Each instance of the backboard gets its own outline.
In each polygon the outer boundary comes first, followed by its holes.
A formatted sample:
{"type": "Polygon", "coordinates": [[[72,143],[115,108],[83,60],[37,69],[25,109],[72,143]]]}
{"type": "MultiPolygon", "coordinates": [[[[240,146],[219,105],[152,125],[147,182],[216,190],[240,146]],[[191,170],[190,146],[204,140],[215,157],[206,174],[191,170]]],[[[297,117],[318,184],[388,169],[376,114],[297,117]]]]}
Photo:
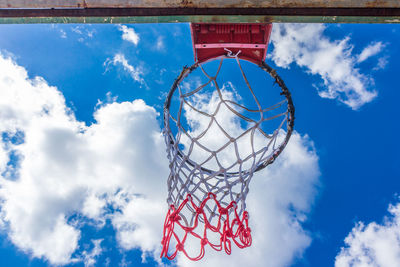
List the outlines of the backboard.
{"type": "Polygon", "coordinates": [[[164,1],[152,0],[60,0],[0,0],[0,23],[161,23],[185,22],[242,23],[286,22],[327,23],[400,23],[400,1],[396,0],[334,0],[326,1],[304,0],[213,0],[168,0],[164,1]]]}

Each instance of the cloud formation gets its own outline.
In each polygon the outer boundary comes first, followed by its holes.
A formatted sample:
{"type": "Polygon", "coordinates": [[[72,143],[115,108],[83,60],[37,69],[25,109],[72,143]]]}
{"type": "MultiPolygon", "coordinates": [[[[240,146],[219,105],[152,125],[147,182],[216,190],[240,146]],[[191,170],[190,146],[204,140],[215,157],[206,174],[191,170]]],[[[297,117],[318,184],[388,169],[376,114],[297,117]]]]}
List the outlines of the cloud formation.
{"type": "MultiPolygon", "coordinates": [[[[108,218],[114,228],[119,246],[125,250],[140,249],[145,257],[150,256],[159,262],[160,243],[164,218],[167,211],[166,196],[166,178],[169,172],[164,142],[157,118],[160,114],[141,100],[100,105],[94,114],[95,121],[91,126],[77,121],[72,111],[66,107],[64,97],[55,87],[49,86],[43,78],[38,77],[30,78],[24,68],[16,64],[10,57],[0,56],[0,88],[8,88],[0,91],[0,131],[3,137],[0,143],[0,224],[12,243],[30,256],[47,260],[50,264],[60,265],[80,261],[90,266],[107,245],[104,241],[94,239],[90,245],[93,249],[89,251],[82,250],[78,244],[81,240],[81,226],[94,221],[100,228],[108,218]],[[16,170],[15,178],[4,175],[8,164],[16,170]],[[19,155],[18,165],[11,158],[11,152],[19,155]]],[[[253,178],[247,202],[254,241],[253,246],[244,250],[234,249],[231,257],[208,250],[204,262],[209,266],[218,266],[223,263],[232,266],[259,266],[260,262],[268,261],[270,266],[286,266],[299,257],[311,242],[311,237],[302,226],[312,205],[319,176],[318,160],[309,137],[295,133],[286,149],[274,164],[253,178]]],[[[179,258],[177,264],[181,266],[190,265],[185,258],[179,258]]]]}
{"type": "Polygon", "coordinates": [[[96,263],[96,259],[102,252],[101,244],[103,240],[104,239],[99,239],[95,240],[92,240],[93,246],[93,248],[91,252],[84,251],[82,254],[83,254],[83,259],[85,267],[87,267],[94,266],[96,263]]]}
{"type": "Polygon", "coordinates": [[[273,45],[273,50],[271,54],[272,59],[279,67],[289,68],[292,63],[296,63],[298,66],[303,67],[310,73],[321,77],[323,84],[318,84],[314,85],[318,90],[319,95],[324,98],[336,99],[353,109],[357,109],[371,101],[377,96],[377,92],[372,88],[374,80],[366,75],[362,74],[355,65],[376,53],[381,49],[381,45],[377,43],[366,48],[360,56],[354,55],[352,51],[353,47],[349,42],[349,37],[339,40],[331,41],[323,34],[326,26],[322,24],[275,24],[271,36],[271,41],[273,45]]]}
{"type": "MultiPolygon", "coordinates": [[[[153,184],[163,184],[167,169],[166,159],[159,156],[166,154],[158,125],[156,111],[140,100],[131,102],[115,103],[100,107],[94,115],[96,121],[93,125],[87,126],[76,120],[71,110],[66,107],[64,98],[56,88],[49,86],[41,77],[29,78],[25,69],[19,66],[10,58],[0,57],[0,88],[8,88],[0,91],[0,133],[11,138],[2,138],[0,145],[1,172],[0,187],[0,219],[6,230],[9,238],[18,248],[34,257],[46,259],[53,264],[61,265],[78,260],[85,260],[89,254],[84,252],[72,259],[72,254],[77,251],[81,233],[78,226],[90,219],[101,223],[107,218],[111,219],[118,234],[122,231],[125,233],[147,231],[147,226],[140,227],[144,215],[136,214],[138,221],[133,220],[123,223],[124,212],[130,210],[130,203],[145,196],[164,208],[165,190],[160,186],[154,187],[153,184]],[[17,178],[11,179],[3,174],[7,166],[12,162],[11,152],[20,155],[20,159],[17,178]],[[70,222],[71,216],[79,214],[83,215],[82,220],[77,223],[70,222]],[[122,211],[109,214],[104,208],[108,205],[122,211]],[[23,137],[21,142],[11,142],[19,135],[23,137]]],[[[155,225],[154,235],[160,234],[162,223],[155,225]]],[[[153,249],[160,243],[153,240],[153,249]]],[[[163,214],[157,216],[162,219],[163,214]]],[[[131,246],[136,245],[130,241],[131,246]]]]}
{"type": "Polygon", "coordinates": [[[115,66],[119,66],[118,65],[122,66],[125,71],[136,81],[143,85],[146,85],[144,78],[142,77],[144,73],[141,67],[135,67],[130,64],[129,63],[124,54],[118,53],[111,59],[108,58],[104,63],[105,68],[106,66],[106,72],[107,70],[109,65],[112,64],[115,66]]]}
{"type": "Polygon", "coordinates": [[[122,39],[126,41],[130,42],[135,45],[137,45],[139,42],[140,38],[138,34],[137,34],[133,28],[130,28],[124,25],[120,25],[119,28],[120,31],[122,31],[122,39]]]}
{"type": "MultiPolygon", "coordinates": [[[[51,263],[62,264],[69,262],[71,254],[77,247],[77,243],[80,237],[80,232],[67,223],[65,214],[79,203],[81,189],[66,187],[60,192],[62,184],[56,183],[52,176],[64,168],[56,162],[73,161],[69,152],[63,155],[57,153],[52,165],[48,166],[43,160],[49,160],[41,155],[48,153],[49,158],[54,151],[51,146],[58,142],[57,135],[52,133],[58,132],[67,147],[73,145],[71,132],[67,128],[74,128],[79,129],[82,125],[73,120],[72,116],[68,115],[64,100],[60,93],[53,87],[48,86],[46,82],[39,76],[29,80],[25,69],[15,64],[11,58],[4,58],[0,56],[0,120],[0,134],[12,137],[9,141],[3,138],[1,144],[3,157],[0,164],[2,176],[0,183],[1,212],[0,217],[3,223],[8,229],[8,236],[14,244],[24,251],[30,251],[34,257],[46,257],[51,263]],[[12,151],[21,156],[19,174],[15,180],[9,179],[3,175],[4,168],[11,160],[10,156],[12,151]],[[23,136],[24,142],[11,142],[12,138],[18,135],[23,136]],[[44,167],[49,167],[47,175],[43,175],[46,171],[44,167]]],[[[66,176],[70,172],[66,168],[66,176]]]]}
{"type": "MultiPolygon", "coordinates": [[[[71,27],[71,31],[75,33],[79,36],[80,36],[78,39],[79,42],[83,42],[89,39],[93,38],[96,31],[93,27],[86,25],[77,25],[79,26],[71,27]]],[[[66,33],[64,32],[65,33],[65,37],[66,37],[66,33]]],[[[61,31],[63,31],[62,29],[61,31]]],[[[62,38],[64,38],[63,36],[62,38]]]]}
{"type": "Polygon", "coordinates": [[[367,225],[360,221],[351,231],[344,241],[347,247],[341,247],[341,252],[336,256],[335,267],[359,267],[366,266],[393,267],[400,266],[400,204],[394,205],[396,206],[391,205],[388,210],[390,214],[387,218],[386,216],[382,224],[372,222],[367,225]]]}
{"type": "Polygon", "coordinates": [[[377,42],[369,45],[365,48],[363,50],[357,59],[357,62],[360,63],[377,54],[381,52],[384,47],[385,46],[381,43],[383,42],[377,42]]]}
{"type": "Polygon", "coordinates": [[[164,51],[165,49],[164,37],[162,36],[158,36],[157,39],[156,46],[155,46],[158,51],[164,51]]]}

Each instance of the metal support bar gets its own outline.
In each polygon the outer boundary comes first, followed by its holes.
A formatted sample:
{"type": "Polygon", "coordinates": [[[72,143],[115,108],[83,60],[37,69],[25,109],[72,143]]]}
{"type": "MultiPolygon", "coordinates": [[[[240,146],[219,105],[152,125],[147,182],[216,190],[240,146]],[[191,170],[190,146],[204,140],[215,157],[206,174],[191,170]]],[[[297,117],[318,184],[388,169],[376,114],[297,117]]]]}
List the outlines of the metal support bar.
{"type": "Polygon", "coordinates": [[[331,0],[327,1],[323,0],[238,0],[151,0],[0,0],[0,8],[7,8],[11,9],[20,8],[26,9],[35,8],[41,9],[56,8],[186,8],[274,8],[317,8],[321,9],[328,8],[400,8],[400,0],[331,0]]]}
{"type": "Polygon", "coordinates": [[[241,22],[246,23],[255,22],[259,23],[268,22],[309,22],[332,23],[400,23],[400,8],[291,8],[287,7],[279,8],[195,8],[182,7],[178,8],[67,8],[39,9],[0,9],[0,23],[148,23],[171,22],[205,22],[236,23],[241,22]]]}

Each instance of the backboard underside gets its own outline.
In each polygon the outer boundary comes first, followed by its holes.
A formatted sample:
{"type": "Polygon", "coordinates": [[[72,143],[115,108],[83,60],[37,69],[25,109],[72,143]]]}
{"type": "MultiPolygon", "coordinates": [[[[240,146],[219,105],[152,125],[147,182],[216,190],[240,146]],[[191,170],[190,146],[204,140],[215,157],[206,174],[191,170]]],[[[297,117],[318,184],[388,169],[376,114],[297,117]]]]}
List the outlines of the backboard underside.
{"type": "Polygon", "coordinates": [[[231,23],[295,22],[322,23],[400,23],[400,1],[396,0],[332,0],[326,1],[318,0],[185,0],[103,0],[0,0],[0,23],[123,23],[200,22],[231,23]]]}

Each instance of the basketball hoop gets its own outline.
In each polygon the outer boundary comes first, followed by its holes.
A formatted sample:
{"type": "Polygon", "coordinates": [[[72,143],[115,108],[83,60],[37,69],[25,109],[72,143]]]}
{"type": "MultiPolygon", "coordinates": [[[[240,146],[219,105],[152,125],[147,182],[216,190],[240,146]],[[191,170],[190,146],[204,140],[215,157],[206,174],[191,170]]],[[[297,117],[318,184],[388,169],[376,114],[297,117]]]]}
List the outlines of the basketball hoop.
{"type": "Polygon", "coordinates": [[[294,120],[294,108],[290,93],[283,81],[264,61],[271,24],[191,24],[196,63],[190,67],[184,67],[181,73],[175,81],[167,97],[164,107],[164,134],[170,166],[170,174],[168,178],[168,201],[169,208],[164,225],[161,256],[173,260],[180,251],[190,259],[196,261],[203,257],[207,246],[230,255],[233,244],[240,248],[250,247],[252,241],[251,230],[249,226],[249,214],[246,210],[246,197],[249,191],[248,187],[253,174],[271,164],[283,150],[288,142],[293,130],[294,120]],[[249,108],[231,99],[227,99],[216,81],[224,60],[235,60],[251,95],[257,104],[257,109],[249,108]],[[249,61],[256,64],[271,77],[280,89],[277,93],[281,99],[269,107],[262,107],[243,70],[241,60],[249,61]],[[189,100],[197,95],[209,84],[213,84],[218,100],[215,110],[211,112],[204,111],[189,100]],[[245,122],[247,126],[240,135],[234,136],[219,122],[218,114],[222,109],[231,112],[234,117],[245,122]],[[210,121],[196,136],[184,124],[184,113],[186,109],[196,113],[210,121]],[[182,88],[183,81],[198,67],[207,79],[206,83],[186,92],[182,88]],[[199,141],[215,128],[229,140],[216,149],[199,141]],[[212,60],[220,60],[215,76],[207,73],[201,65],[212,60]],[[173,94],[178,94],[179,102],[175,118],[171,113],[173,94]],[[234,159],[228,164],[223,164],[219,154],[226,152],[234,159]],[[198,252],[188,253],[192,248],[184,247],[188,239],[197,244],[198,252]],[[239,143],[245,140],[249,152],[244,155],[239,150],[239,143]],[[255,139],[260,137],[266,142],[257,147],[255,139]],[[196,156],[200,151],[207,156],[200,160],[196,156]],[[250,114],[256,114],[258,119],[254,119],[250,114]],[[264,125],[273,123],[273,128],[264,125]],[[221,43],[212,43],[219,39],[221,43]],[[248,42],[244,43],[245,35],[248,42]]]}

